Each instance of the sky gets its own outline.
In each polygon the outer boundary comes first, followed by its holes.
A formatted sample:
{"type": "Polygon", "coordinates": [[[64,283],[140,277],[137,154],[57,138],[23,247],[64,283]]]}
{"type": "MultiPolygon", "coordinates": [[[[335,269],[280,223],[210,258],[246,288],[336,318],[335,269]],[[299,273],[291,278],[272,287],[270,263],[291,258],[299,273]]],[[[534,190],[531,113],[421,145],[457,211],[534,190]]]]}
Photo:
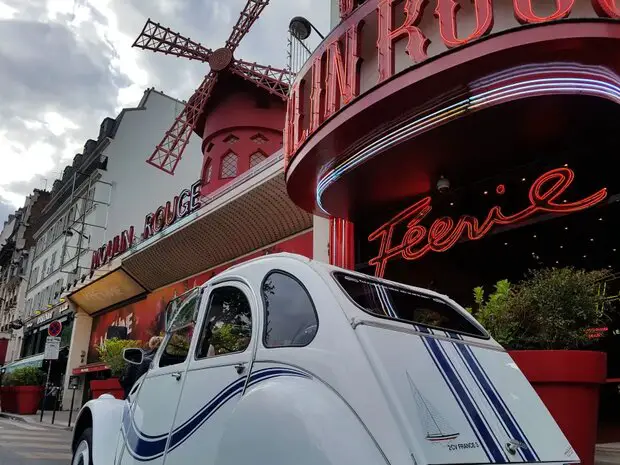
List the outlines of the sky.
{"type": "MultiPolygon", "coordinates": [[[[146,88],[152,87],[176,98],[187,100],[208,72],[209,65],[130,47],[148,18],[192,38],[209,48],[216,49],[224,45],[247,0],[0,0],[0,222],[24,203],[25,197],[35,188],[49,188],[89,138],[96,139],[102,119],[108,116],[115,117],[122,108],[136,106],[146,88]]],[[[288,23],[293,16],[305,16],[323,33],[329,32],[329,0],[272,0],[235,53],[235,58],[285,68],[288,23]]]]}

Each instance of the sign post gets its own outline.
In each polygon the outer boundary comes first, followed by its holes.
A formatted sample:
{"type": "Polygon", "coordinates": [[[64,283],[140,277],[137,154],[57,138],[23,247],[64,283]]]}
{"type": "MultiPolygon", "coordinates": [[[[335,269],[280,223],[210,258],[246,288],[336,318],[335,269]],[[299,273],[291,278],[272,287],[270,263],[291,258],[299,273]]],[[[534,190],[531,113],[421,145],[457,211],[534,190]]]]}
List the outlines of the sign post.
{"type": "MultiPolygon", "coordinates": [[[[48,365],[46,381],[45,386],[44,396],[41,408],[40,422],[42,422],[46,403],[49,391],[49,381],[52,363],[53,360],[57,360],[59,356],[61,338],[57,336],[53,336],[49,335],[46,340],[44,355],[44,359],[48,361],[48,365]]],[[[50,334],[51,324],[48,330],[48,334],[50,334]]]]}

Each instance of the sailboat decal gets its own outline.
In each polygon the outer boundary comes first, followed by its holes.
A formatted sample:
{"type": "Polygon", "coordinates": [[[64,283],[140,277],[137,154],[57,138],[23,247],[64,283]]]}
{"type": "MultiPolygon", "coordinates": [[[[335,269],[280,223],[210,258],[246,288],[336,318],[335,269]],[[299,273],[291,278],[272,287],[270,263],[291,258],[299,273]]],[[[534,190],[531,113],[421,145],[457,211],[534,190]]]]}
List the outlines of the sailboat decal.
{"type": "Polygon", "coordinates": [[[406,372],[407,378],[414,398],[416,402],[423,426],[426,431],[426,440],[433,442],[452,440],[456,438],[461,434],[453,429],[435,407],[425,398],[422,395],[415,385],[408,372],[406,372]]]}

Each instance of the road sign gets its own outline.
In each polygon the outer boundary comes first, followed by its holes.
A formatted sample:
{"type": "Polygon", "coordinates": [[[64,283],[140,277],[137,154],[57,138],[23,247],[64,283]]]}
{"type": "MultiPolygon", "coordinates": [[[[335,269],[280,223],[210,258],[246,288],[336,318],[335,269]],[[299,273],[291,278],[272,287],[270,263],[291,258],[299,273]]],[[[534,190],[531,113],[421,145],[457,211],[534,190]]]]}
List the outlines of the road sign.
{"type": "Polygon", "coordinates": [[[44,355],[44,359],[49,360],[58,360],[59,356],[61,337],[54,337],[48,336],[46,340],[44,355]]]}
{"type": "Polygon", "coordinates": [[[52,321],[48,327],[48,335],[52,337],[56,337],[61,335],[62,329],[62,323],[59,321],[52,321]]]}

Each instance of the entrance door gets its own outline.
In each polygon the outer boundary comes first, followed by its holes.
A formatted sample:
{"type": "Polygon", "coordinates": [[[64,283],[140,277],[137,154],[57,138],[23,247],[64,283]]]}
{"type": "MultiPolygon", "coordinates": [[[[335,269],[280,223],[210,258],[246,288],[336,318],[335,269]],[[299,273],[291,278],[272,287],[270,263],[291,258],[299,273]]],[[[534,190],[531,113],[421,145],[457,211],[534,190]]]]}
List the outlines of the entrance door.
{"type": "Polygon", "coordinates": [[[254,346],[251,341],[257,339],[258,325],[256,321],[257,313],[250,289],[239,282],[226,282],[215,286],[210,290],[206,315],[201,324],[201,328],[195,351],[191,354],[183,391],[178,407],[170,437],[165,463],[174,464],[194,463],[198,459],[202,465],[212,465],[225,423],[233,411],[243,391],[248,374],[254,346]]]}
{"type": "Polygon", "coordinates": [[[197,287],[181,304],[173,319],[165,339],[148,373],[139,387],[134,401],[131,394],[130,399],[126,402],[122,425],[121,443],[117,449],[117,464],[138,464],[146,461],[154,465],[163,464],[169,434],[183,386],[185,373],[187,368],[192,338],[198,313],[201,292],[197,287]]]}

